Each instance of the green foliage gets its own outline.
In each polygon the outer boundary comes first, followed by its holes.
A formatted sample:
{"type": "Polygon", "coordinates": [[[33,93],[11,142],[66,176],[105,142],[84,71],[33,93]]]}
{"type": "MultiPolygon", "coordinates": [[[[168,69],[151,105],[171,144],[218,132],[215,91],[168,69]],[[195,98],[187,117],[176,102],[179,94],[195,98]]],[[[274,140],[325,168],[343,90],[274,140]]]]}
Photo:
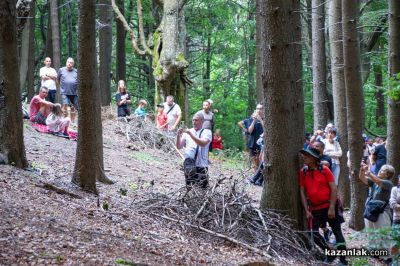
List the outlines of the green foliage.
{"type": "Polygon", "coordinates": [[[116,264],[121,265],[126,265],[133,266],[137,264],[132,261],[121,258],[117,258],[115,261],[116,264]]]}
{"type": "Polygon", "coordinates": [[[127,192],[128,190],[124,188],[120,188],[118,192],[119,194],[123,196],[127,196],[127,192]]]}
{"type": "Polygon", "coordinates": [[[391,77],[389,77],[389,84],[388,89],[387,89],[385,94],[389,96],[392,100],[397,101],[399,101],[400,99],[400,72],[395,75],[391,77]]]}
{"type": "Polygon", "coordinates": [[[103,202],[102,205],[103,210],[107,211],[108,209],[109,211],[109,206],[108,202],[103,202]]]}

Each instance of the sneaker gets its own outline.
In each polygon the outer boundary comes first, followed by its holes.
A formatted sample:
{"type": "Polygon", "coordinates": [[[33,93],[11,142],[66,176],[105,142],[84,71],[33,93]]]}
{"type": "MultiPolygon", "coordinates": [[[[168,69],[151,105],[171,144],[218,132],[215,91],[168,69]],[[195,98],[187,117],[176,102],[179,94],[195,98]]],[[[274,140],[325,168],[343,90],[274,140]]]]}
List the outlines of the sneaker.
{"type": "Polygon", "coordinates": [[[329,264],[333,263],[333,262],[336,258],[336,256],[326,256],[324,262],[325,263],[329,264]]]}
{"type": "Polygon", "coordinates": [[[328,229],[322,234],[324,234],[324,238],[326,242],[329,242],[330,238],[331,234],[332,236],[332,231],[329,229],[328,229]]]}

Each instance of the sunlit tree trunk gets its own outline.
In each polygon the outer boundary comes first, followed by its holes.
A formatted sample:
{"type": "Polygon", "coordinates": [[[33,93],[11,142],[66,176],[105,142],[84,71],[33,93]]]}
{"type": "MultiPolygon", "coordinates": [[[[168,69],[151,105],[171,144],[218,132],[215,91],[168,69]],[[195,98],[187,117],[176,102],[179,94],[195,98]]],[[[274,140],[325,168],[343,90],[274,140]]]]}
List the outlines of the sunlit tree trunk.
{"type": "MultiPolygon", "coordinates": [[[[388,114],[388,163],[393,165],[398,173],[400,173],[400,99],[395,100],[389,97],[388,114]]],[[[397,75],[400,71],[400,1],[396,0],[390,0],[389,3],[389,72],[391,76],[397,75]]]]}
{"type": "Polygon", "coordinates": [[[19,76],[18,67],[16,21],[16,1],[10,0],[4,0],[0,2],[0,164],[10,164],[20,168],[27,167],[27,163],[23,137],[23,131],[22,108],[20,98],[19,76]]]}
{"type": "Polygon", "coordinates": [[[320,129],[324,128],[327,123],[329,118],[328,109],[328,97],[326,81],[326,77],[325,32],[325,7],[324,0],[312,0],[312,55],[313,77],[313,89],[314,123],[314,130],[320,129]]]}
{"type": "Polygon", "coordinates": [[[112,41],[112,18],[113,12],[110,0],[101,0],[100,3],[101,4],[99,13],[101,25],[99,35],[99,44],[100,50],[99,57],[100,63],[99,70],[99,76],[101,96],[101,102],[102,106],[108,106],[111,102],[111,75],[110,77],[111,69],[111,63],[112,41]]]}
{"type": "Polygon", "coordinates": [[[261,41],[260,45],[262,50],[262,83],[264,91],[265,109],[265,130],[268,134],[265,140],[266,159],[265,180],[260,204],[263,209],[268,208],[287,211],[288,215],[296,220],[298,228],[302,226],[302,213],[300,203],[298,176],[300,166],[299,161],[299,151],[303,144],[304,128],[304,118],[302,84],[301,26],[300,15],[300,1],[282,0],[272,0],[260,3],[261,10],[257,11],[262,29],[261,41]]]}
{"type": "Polygon", "coordinates": [[[342,15],[341,0],[333,0],[330,2],[329,13],[329,32],[331,56],[332,86],[334,109],[334,123],[338,130],[340,137],[340,143],[343,153],[343,155],[340,160],[341,168],[339,179],[339,192],[346,207],[350,207],[350,185],[348,177],[347,157],[348,145],[347,118],[346,90],[344,77],[342,27],[342,15]]]}
{"type": "Polygon", "coordinates": [[[80,2],[78,49],[78,73],[84,73],[84,75],[79,75],[78,86],[78,98],[80,109],[80,116],[78,122],[79,136],[76,154],[75,164],[72,181],[77,184],[84,190],[97,193],[96,180],[108,183],[112,183],[104,174],[102,128],[101,120],[100,91],[98,85],[96,62],[96,50],[95,17],[96,11],[95,4],[96,0],[86,0],[80,2]]]}
{"type": "Polygon", "coordinates": [[[184,7],[185,1],[165,0],[157,3],[162,4],[163,10],[163,17],[159,26],[152,35],[151,44],[148,46],[145,39],[143,28],[141,1],[137,1],[138,9],[140,43],[143,49],[139,48],[135,32],[130,27],[123,16],[117,8],[114,0],[111,1],[118,18],[123,21],[125,30],[129,32],[132,40],[132,44],[136,52],[141,55],[150,55],[152,59],[153,75],[156,81],[154,101],[159,102],[164,101],[167,95],[171,95],[175,96],[175,100],[180,106],[184,106],[185,98],[185,91],[187,87],[192,85],[192,81],[188,77],[186,72],[189,66],[188,62],[185,58],[186,31],[184,11],[184,7]]]}
{"type": "Polygon", "coordinates": [[[363,150],[363,141],[362,137],[364,112],[363,107],[363,100],[362,85],[360,69],[360,52],[357,29],[358,13],[358,9],[357,0],[342,0],[343,39],[344,70],[346,90],[347,113],[348,142],[350,153],[351,170],[350,174],[351,180],[351,214],[349,224],[350,227],[356,230],[362,230],[364,227],[364,220],[363,215],[364,207],[364,203],[366,196],[366,190],[365,186],[358,177],[363,150]]]}

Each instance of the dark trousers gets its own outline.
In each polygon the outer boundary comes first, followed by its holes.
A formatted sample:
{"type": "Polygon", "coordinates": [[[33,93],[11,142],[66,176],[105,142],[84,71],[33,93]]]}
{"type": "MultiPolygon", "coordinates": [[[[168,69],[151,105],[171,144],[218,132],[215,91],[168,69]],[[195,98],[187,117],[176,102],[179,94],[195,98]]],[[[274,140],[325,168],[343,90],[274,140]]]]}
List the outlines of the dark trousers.
{"type": "MultiPolygon", "coordinates": [[[[329,250],[330,248],[323,237],[319,232],[319,229],[322,223],[324,226],[328,222],[336,239],[337,250],[342,250],[346,249],[345,240],[341,229],[341,225],[344,221],[343,217],[338,211],[338,206],[336,206],[335,211],[335,218],[332,219],[328,218],[328,208],[317,210],[312,211],[313,218],[312,219],[312,229],[314,236],[315,242],[321,249],[325,249],[329,250]]],[[[345,256],[341,256],[339,260],[345,260],[345,256]]]]}
{"type": "Polygon", "coordinates": [[[50,102],[55,103],[56,101],[56,90],[48,90],[48,97],[50,102]]]}
{"type": "Polygon", "coordinates": [[[207,188],[208,186],[208,168],[206,167],[196,167],[196,173],[190,176],[191,175],[185,175],[186,186],[189,187],[196,185],[203,188],[207,188]]]}

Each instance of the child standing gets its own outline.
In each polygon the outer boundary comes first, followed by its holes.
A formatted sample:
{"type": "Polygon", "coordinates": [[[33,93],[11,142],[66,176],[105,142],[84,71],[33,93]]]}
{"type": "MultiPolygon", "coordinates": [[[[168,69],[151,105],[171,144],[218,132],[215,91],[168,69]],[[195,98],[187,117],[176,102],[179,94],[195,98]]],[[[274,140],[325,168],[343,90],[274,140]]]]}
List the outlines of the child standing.
{"type": "Polygon", "coordinates": [[[53,105],[51,112],[48,116],[46,120],[47,129],[52,133],[56,133],[61,134],[65,136],[69,136],[68,133],[68,128],[71,120],[68,117],[64,118],[60,104],[57,103],[53,105]]]}
{"type": "Polygon", "coordinates": [[[157,104],[158,110],[156,122],[157,124],[156,123],[157,128],[163,130],[167,130],[167,124],[168,126],[167,119],[167,115],[164,111],[164,105],[162,104],[157,104]]]}

